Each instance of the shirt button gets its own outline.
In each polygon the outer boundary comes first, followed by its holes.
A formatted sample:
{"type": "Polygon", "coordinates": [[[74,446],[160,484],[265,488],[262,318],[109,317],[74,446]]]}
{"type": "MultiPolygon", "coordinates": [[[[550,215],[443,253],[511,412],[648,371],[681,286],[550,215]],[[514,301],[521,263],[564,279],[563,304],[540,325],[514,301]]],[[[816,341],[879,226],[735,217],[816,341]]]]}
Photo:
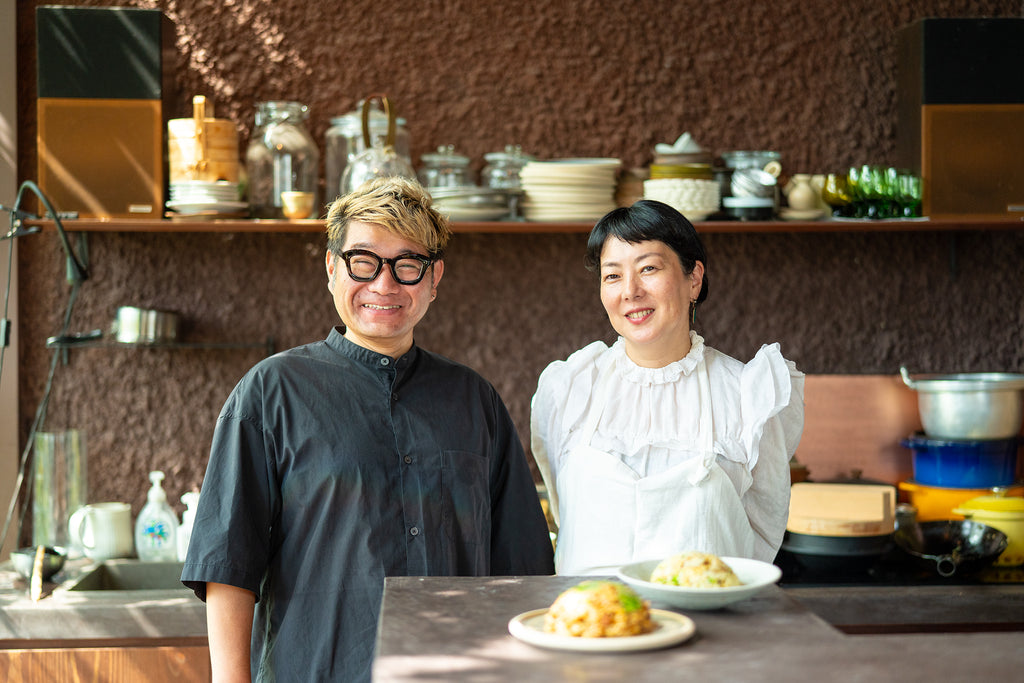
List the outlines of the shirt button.
{"type": "Polygon", "coordinates": [[[410,530],[410,534],[413,536],[417,536],[419,534],[419,530],[418,527],[412,527],[410,530]]]}
{"type": "Polygon", "coordinates": [[[406,455],[403,459],[406,464],[410,464],[412,461],[412,460],[411,456],[406,455]]]}
{"type": "Polygon", "coordinates": [[[381,358],[379,363],[383,366],[388,366],[390,363],[390,359],[388,358],[381,358]]]}

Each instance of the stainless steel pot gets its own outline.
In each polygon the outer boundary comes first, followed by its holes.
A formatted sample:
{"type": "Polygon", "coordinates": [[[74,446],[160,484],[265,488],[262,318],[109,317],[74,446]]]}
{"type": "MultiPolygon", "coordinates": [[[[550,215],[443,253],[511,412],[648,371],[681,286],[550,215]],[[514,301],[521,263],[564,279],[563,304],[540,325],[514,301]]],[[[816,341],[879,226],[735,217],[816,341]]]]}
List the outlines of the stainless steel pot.
{"type": "Polygon", "coordinates": [[[117,309],[116,316],[112,326],[112,331],[117,341],[122,343],[135,344],[169,343],[178,340],[179,324],[179,317],[176,313],[164,311],[143,309],[132,306],[122,306],[117,309]]]}
{"type": "Polygon", "coordinates": [[[903,382],[910,388],[918,392],[918,408],[924,430],[928,437],[946,439],[1004,439],[1019,435],[1024,417],[1024,375],[1005,373],[974,373],[939,375],[923,375],[913,379],[905,367],[900,367],[903,382]]]}

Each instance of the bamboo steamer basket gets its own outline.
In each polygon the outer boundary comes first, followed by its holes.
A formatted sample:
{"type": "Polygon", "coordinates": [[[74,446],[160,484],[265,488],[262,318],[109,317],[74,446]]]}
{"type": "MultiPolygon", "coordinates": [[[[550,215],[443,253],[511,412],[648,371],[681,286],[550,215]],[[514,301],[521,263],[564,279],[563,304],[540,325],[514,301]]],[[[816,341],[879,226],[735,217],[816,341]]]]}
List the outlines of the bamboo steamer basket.
{"type": "Polygon", "coordinates": [[[196,95],[193,99],[193,117],[168,120],[169,183],[193,181],[224,182],[239,183],[240,171],[238,132],[233,122],[225,119],[217,119],[207,115],[212,113],[212,108],[208,111],[205,97],[196,95]]]}
{"type": "Polygon", "coordinates": [[[896,488],[888,485],[844,484],[801,482],[792,484],[787,531],[807,535],[838,537],[873,537],[892,534],[895,527],[896,488]]]}

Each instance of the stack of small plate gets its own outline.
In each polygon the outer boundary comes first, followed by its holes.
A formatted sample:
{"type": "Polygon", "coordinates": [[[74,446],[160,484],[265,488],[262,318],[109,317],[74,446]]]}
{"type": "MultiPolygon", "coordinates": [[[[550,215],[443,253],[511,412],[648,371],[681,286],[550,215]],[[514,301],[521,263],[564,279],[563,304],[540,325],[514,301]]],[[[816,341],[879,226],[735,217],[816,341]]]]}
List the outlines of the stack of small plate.
{"type": "Polygon", "coordinates": [[[239,184],[225,181],[212,181],[190,180],[177,182],[170,184],[170,199],[167,203],[167,207],[179,215],[200,216],[234,216],[242,214],[248,210],[248,204],[239,200],[239,184]]]}
{"type": "Polygon", "coordinates": [[[533,221],[547,221],[588,222],[595,221],[616,207],[614,198],[616,186],[616,176],[621,161],[613,158],[570,158],[547,161],[532,161],[525,165],[520,173],[521,185],[524,192],[523,214],[526,219],[533,221]]]}
{"type": "Polygon", "coordinates": [[[432,188],[429,191],[434,201],[434,208],[454,221],[493,221],[510,217],[510,199],[515,190],[487,188],[476,186],[454,186],[456,187],[432,188]]]}

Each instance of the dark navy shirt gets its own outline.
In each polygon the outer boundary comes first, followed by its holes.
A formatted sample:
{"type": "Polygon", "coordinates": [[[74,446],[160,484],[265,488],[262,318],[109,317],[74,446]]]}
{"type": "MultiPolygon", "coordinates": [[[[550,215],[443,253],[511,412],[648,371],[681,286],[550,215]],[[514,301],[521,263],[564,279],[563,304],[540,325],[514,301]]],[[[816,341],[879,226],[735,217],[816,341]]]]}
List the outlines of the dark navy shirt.
{"type": "Polygon", "coordinates": [[[286,351],[259,362],[236,386],[219,416],[181,580],[204,599],[206,581],[246,588],[257,595],[252,644],[253,677],[257,680],[298,681],[324,680],[369,681],[384,576],[553,574],[552,547],[534,483],[514,425],[495,389],[471,369],[416,347],[396,360],[351,343],[336,327],[326,340],[286,351]]]}

